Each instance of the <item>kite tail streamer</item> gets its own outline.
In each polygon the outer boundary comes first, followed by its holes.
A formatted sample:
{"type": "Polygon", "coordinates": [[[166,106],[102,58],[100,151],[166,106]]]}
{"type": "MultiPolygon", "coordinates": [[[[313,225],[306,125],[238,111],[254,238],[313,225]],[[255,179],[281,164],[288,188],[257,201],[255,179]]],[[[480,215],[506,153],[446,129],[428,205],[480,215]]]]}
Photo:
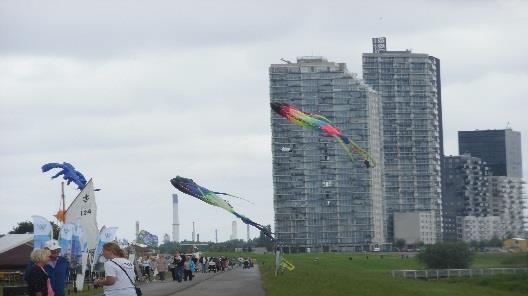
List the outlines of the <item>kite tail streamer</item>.
{"type": "Polygon", "coordinates": [[[354,157],[353,152],[361,156],[367,168],[372,168],[376,166],[376,163],[369,153],[358,145],[351,141],[347,138],[342,136],[334,136],[336,139],[346,152],[348,156],[352,159],[357,159],[357,155],[356,157],[354,157]]]}
{"type": "Polygon", "coordinates": [[[272,234],[267,228],[262,225],[257,223],[242,215],[236,212],[233,212],[234,215],[239,218],[246,224],[250,225],[258,229],[263,232],[263,234],[270,238],[273,241],[275,241],[275,239],[272,234]]]}

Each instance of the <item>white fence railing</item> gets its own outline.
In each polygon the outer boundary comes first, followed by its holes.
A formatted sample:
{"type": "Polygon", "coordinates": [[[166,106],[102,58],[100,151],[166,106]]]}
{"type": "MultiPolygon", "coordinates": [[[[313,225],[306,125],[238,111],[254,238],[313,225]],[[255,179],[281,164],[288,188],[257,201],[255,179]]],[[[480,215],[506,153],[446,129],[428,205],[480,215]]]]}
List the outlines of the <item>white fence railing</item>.
{"type": "Polygon", "coordinates": [[[421,270],[392,270],[392,278],[398,278],[403,277],[403,278],[426,279],[438,279],[442,278],[463,277],[489,276],[501,274],[513,274],[524,273],[528,272],[528,268],[483,268],[479,269],[443,269],[421,270]]]}

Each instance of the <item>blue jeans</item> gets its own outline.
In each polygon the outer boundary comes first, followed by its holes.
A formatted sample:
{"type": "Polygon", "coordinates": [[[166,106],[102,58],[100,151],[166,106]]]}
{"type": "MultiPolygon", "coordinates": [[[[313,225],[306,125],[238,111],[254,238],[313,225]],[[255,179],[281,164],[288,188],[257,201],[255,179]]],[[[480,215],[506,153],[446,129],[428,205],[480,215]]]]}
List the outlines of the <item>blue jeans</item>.
{"type": "Polygon", "coordinates": [[[182,282],[184,273],[184,267],[182,266],[178,266],[180,267],[176,267],[176,278],[178,282],[182,282]]]}

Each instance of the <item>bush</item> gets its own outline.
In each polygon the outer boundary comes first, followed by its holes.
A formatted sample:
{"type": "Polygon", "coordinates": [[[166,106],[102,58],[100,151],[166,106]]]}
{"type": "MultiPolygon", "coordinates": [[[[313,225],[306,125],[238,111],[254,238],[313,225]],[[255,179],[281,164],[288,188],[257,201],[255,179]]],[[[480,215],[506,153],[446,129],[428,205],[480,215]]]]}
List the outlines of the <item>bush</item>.
{"type": "Polygon", "coordinates": [[[473,254],[467,245],[462,243],[439,243],[441,244],[430,245],[428,246],[418,254],[418,258],[427,268],[436,269],[459,268],[459,269],[468,268],[473,258],[473,254]]]}

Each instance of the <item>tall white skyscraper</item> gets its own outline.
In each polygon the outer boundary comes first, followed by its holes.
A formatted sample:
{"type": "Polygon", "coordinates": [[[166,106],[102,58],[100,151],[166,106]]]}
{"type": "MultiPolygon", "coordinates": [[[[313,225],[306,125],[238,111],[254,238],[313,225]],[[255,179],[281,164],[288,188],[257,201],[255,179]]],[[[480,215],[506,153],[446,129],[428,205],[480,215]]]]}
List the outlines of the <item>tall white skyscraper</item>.
{"type": "Polygon", "coordinates": [[[443,153],[440,66],[440,60],[425,53],[414,53],[409,50],[399,51],[388,51],[385,37],[373,39],[373,53],[363,53],[363,80],[375,89],[381,98],[382,111],[381,120],[383,132],[383,164],[385,208],[386,210],[385,219],[388,226],[388,239],[392,241],[394,237],[394,212],[422,212],[433,217],[436,241],[442,240],[441,191],[441,160],[443,153]]]}
{"type": "Polygon", "coordinates": [[[288,61],[282,64],[272,64],[269,69],[271,103],[287,103],[303,111],[324,116],[360,146],[369,151],[378,163],[376,167],[367,169],[361,159],[351,160],[344,150],[334,138],[322,136],[320,132],[298,126],[272,111],[271,115],[275,225],[276,236],[289,250],[302,252],[309,248],[322,251],[336,251],[367,250],[385,243],[385,231],[383,223],[383,206],[381,180],[382,163],[381,159],[380,110],[379,97],[371,88],[347,70],[346,64],[331,62],[322,57],[299,57],[296,63],[288,61]]]}

